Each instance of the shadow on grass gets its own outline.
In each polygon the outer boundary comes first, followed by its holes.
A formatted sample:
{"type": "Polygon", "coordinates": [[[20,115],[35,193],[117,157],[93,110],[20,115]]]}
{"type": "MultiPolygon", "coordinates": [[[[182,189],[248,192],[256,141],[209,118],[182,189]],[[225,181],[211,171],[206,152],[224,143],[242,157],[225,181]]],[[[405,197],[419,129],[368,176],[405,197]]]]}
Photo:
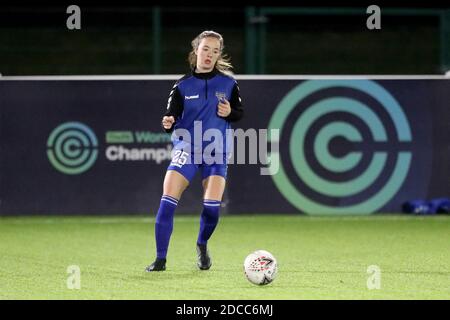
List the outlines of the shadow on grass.
{"type": "Polygon", "coordinates": [[[139,274],[134,274],[126,277],[123,279],[138,280],[149,282],[165,280],[165,281],[176,280],[190,280],[199,279],[204,278],[202,279],[208,278],[213,275],[204,271],[198,270],[167,270],[160,272],[147,272],[143,271],[143,272],[139,274]]]}

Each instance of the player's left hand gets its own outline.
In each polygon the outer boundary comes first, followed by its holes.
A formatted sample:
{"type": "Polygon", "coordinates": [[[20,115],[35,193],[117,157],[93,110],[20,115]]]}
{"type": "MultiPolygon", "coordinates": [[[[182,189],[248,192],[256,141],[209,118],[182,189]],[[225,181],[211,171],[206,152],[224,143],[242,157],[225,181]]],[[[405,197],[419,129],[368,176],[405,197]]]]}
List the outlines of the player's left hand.
{"type": "Polygon", "coordinates": [[[231,107],[229,102],[225,99],[224,99],[220,101],[219,100],[217,115],[221,117],[227,117],[231,112],[231,107]]]}

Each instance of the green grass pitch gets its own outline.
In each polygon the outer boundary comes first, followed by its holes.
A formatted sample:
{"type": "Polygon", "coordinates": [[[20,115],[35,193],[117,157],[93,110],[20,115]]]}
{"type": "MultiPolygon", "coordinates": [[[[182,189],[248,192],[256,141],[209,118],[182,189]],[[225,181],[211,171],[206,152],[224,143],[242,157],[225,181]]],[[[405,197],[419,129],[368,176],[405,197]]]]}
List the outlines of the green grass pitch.
{"type": "Polygon", "coordinates": [[[180,216],[175,217],[174,231],[169,249],[166,272],[145,273],[144,269],[154,258],[154,219],[149,217],[38,217],[0,218],[0,299],[199,299],[226,300],[271,299],[450,299],[450,216],[421,217],[398,215],[349,216],[343,217],[320,217],[285,215],[235,216],[223,216],[209,244],[213,265],[209,271],[197,270],[195,245],[198,229],[198,216],[180,216]],[[278,260],[279,270],[277,280],[266,286],[255,286],[247,281],[243,273],[243,262],[247,254],[258,249],[271,251],[278,260]],[[80,289],[69,289],[67,268],[73,264],[80,268],[80,289]],[[367,271],[371,264],[380,267],[380,289],[368,289],[367,282],[373,274],[367,271]]]}

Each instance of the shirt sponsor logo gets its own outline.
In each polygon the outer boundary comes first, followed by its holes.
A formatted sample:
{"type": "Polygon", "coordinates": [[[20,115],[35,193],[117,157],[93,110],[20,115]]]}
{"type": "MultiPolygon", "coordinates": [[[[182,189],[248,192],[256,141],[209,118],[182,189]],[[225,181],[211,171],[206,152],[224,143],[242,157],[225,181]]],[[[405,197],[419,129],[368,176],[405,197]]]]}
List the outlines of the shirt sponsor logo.
{"type": "Polygon", "coordinates": [[[185,96],[185,100],[196,99],[200,98],[199,97],[199,94],[195,95],[189,96],[185,96]]]}

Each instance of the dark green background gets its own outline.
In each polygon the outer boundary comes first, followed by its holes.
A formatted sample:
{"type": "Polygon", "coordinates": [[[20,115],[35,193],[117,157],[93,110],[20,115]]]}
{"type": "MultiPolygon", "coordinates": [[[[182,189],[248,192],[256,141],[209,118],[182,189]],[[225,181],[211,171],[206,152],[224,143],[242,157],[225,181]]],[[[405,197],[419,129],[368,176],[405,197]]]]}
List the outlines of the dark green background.
{"type": "MultiPolygon", "coordinates": [[[[247,7],[194,7],[160,6],[160,62],[154,67],[153,6],[115,6],[81,5],[81,30],[70,30],[66,29],[67,6],[24,6],[0,5],[0,72],[4,75],[65,75],[122,74],[183,74],[188,68],[186,60],[191,41],[200,31],[213,29],[223,34],[225,41],[225,51],[232,59],[236,74],[251,73],[249,67],[257,58],[246,58],[248,51],[255,50],[255,56],[259,56],[261,49],[246,45],[246,33],[249,27],[246,15],[247,7]]],[[[266,48],[263,71],[254,73],[279,74],[442,74],[445,70],[442,61],[440,25],[439,17],[435,15],[420,15],[430,9],[419,9],[416,15],[384,15],[382,10],[381,30],[368,31],[366,24],[367,14],[358,15],[330,14],[330,8],[322,7],[323,15],[267,15],[265,44],[266,48]]],[[[258,33],[252,39],[259,38],[258,33]]]]}

